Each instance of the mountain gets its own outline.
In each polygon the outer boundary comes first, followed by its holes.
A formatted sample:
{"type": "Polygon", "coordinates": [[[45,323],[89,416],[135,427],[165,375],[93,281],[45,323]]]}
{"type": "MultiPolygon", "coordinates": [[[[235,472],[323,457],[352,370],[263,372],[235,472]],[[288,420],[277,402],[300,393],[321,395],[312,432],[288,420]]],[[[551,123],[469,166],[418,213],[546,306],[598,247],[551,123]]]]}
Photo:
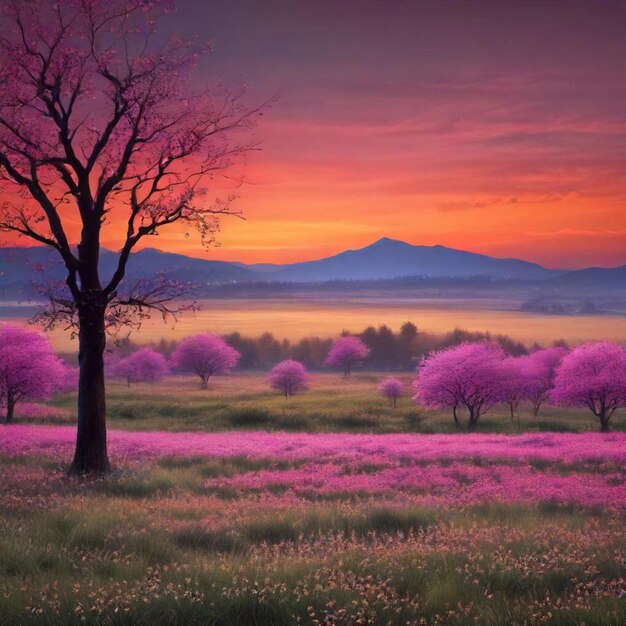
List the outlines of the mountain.
{"type": "MultiPolygon", "coordinates": [[[[153,276],[158,273],[165,273],[170,279],[201,284],[251,280],[256,276],[255,272],[237,264],[221,261],[199,259],[150,249],[146,249],[134,253],[127,267],[126,279],[130,282],[153,276]]],[[[47,247],[36,247],[26,248],[12,247],[0,249],[0,290],[5,293],[18,294],[25,296],[33,295],[36,291],[31,284],[47,280],[65,280],[65,269],[57,252],[47,247]]],[[[101,250],[101,270],[103,281],[111,277],[117,265],[118,254],[107,250],[101,250]]]]}
{"type": "Polygon", "coordinates": [[[596,267],[579,270],[573,270],[562,274],[549,281],[550,285],[556,287],[591,288],[619,289],[623,290],[626,286],[626,265],[613,268],[598,268],[596,267]]]}
{"type": "Polygon", "coordinates": [[[334,280],[363,280],[386,279],[410,276],[417,276],[431,278],[461,278],[475,276],[483,276],[527,280],[543,280],[557,275],[561,272],[544,268],[536,264],[520,260],[495,258],[484,255],[452,249],[440,245],[430,246],[419,246],[388,238],[382,238],[372,244],[358,250],[349,250],[333,256],[317,260],[279,266],[270,274],[272,280],[306,282],[318,282],[334,280]]]}
{"type": "MultiPolygon", "coordinates": [[[[255,275],[253,271],[239,264],[222,261],[195,258],[177,254],[164,252],[153,249],[144,249],[133,254],[131,260],[128,264],[127,278],[135,280],[161,272],[165,273],[173,279],[201,284],[252,280],[255,275]]],[[[117,263],[117,254],[108,251],[103,261],[104,269],[103,273],[107,276],[111,276],[117,263]]]]}
{"type": "MultiPolygon", "coordinates": [[[[127,280],[133,281],[163,272],[171,279],[213,286],[228,283],[304,283],[338,281],[377,281],[409,277],[423,277],[431,280],[480,278],[490,280],[518,280],[555,288],[606,286],[610,288],[624,288],[626,284],[626,266],[610,269],[594,268],[572,271],[552,270],[533,263],[509,258],[498,258],[439,246],[418,246],[387,238],[383,238],[367,246],[317,260],[283,265],[265,264],[247,264],[194,258],[148,249],[135,252],[128,266],[127,280]]],[[[64,268],[55,251],[44,247],[28,248],[0,248],[0,294],[4,299],[29,297],[36,293],[31,282],[52,278],[63,280],[64,268]]],[[[103,279],[111,276],[117,263],[117,253],[104,249],[100,255],[103,279]]]]}

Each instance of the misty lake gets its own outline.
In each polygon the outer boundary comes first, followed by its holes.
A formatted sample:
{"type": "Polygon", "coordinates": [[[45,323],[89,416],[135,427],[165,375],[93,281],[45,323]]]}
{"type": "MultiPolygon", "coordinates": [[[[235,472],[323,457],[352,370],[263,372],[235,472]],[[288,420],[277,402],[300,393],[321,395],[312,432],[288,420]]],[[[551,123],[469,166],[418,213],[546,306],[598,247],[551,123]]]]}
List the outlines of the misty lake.
{"type": "MultiPolygon", "coordinates": [[[[487,298],[463,299],[442,298],[352,297],[343,299],[327,297],[299,297],[294,298],[242,299],[213,299],[200,301],[201,310],[181,316],[176,324],[166,324],[159,316],[151,319],[132,335],[139,344],[163,338],[174,339],[200,332],[224,333],[238,331],[246,335],[258,335],[268,330],[279,338],[296,339],[310,335],[333,336],[344,330],[359,332],[367,326],[385,324],[397,330],[404,321],[413,321],[422,331],[445,332],[458,327],[473,331],[486,331],[506,334],[530,344],[535,341],[547,344],[560,337],[572,343],[596,339],[626,340],[626,316],[618,314],[586,315],[549,315],[517,311],[519,303],[487,298]]],[[[31,313],[28,308],[14,303],[4,303],[0,309],[0,316],[4,321],[24,322],[31,313]]],[[[73,349],[75,342],[70,342],[69,333],[59,329],[49,333],[55,350],[73,349]]]]}

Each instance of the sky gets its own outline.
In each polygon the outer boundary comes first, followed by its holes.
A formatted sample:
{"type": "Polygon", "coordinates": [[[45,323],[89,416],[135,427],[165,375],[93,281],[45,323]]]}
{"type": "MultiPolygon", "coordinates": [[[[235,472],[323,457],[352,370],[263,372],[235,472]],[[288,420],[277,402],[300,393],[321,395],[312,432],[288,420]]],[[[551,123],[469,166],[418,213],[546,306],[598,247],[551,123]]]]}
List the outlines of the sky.
{"type": "MultiPolygon", "coordinates": [[[[212,38],[215,51],[199,70],[226,82],[245,81],[252,100],[279,95],[256,129],[263,151],[250,156],[239,202],[247,221],[225,220],[219,239],[221,248],[210,255],[229,260],[285,262],[305,260],[364,245],[384,235],[419,244],[440,244],[500,256],[516,256],[555,267],[608,266],[626,263],[626,3],[611,2],[428,2],[348,0],[297,1],[189,0],[181,4],[176,19],[186,31],[200,30],[212,38]]],[[[173,240],[166,245],[195,254],[196,242],[173,240]]]]}
{"type": "Polygon", "coordinates": [[[198,78],[211,84],[246,85],[251,106],[276,96],[254,130],[262,150],[249,155],[237,204],[247,219],[224,218],[218,238],[221,247],[205,253],[197,237],[184,238],[179,229],[166,230],[148,246],[204,257],[247,262],[292,262],[316,258],[365,245],[385,235],[422,245],[438,244],[497,256],[522,258],[553,267],[613,266],[626,263],[626,3],[614,1],[535,2],[387,0],[180,0],[173,21],[178,31],[212,40],[214,52],[197,67],[198,78]]]}

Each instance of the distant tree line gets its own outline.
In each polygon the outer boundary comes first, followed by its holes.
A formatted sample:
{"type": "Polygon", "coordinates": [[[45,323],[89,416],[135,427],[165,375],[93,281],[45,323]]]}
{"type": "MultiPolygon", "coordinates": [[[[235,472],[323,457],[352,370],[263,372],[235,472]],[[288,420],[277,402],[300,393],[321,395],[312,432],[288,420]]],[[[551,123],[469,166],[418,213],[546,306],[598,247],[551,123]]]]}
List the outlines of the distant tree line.
{"type": "MultiPolygon", "coordinates": [[[[463,343],[431,350],[419,363],[413,384],[414,400],[426,408],[449,409],[457,426],[461,426],[462,413],[466,415],[469,430],[476,427],[482,415],[496,405],[508,404],[511,419],[520,421],[519,408],[522,403],[531,405],[535,417],[545,402],[564,407],[586,407],[599,420],[601,432],[610,432],[612,415],[619,409],[626,407],[626,346],[604,341],[582,344],[569,351],[563,347],[541,348],[515,356],[494,339],[463,343]]],[[[48,399],[54,394],[76,390],[78,383],[78,368],[69,366],[54,354],[47,338],[33,331],[4,323],[0,325],[0,409],[4,410],[5,423],[13,420],[16,403],[26,399],[48,399]]],[[[125,355],[109,354],[104,365],[107,376],[124,380],[129,387],[135,382],[157,382],[170,373],[191,373],[200,379],[202,389],[207,389],[210,377],[234,370],[242,354],[222,337],[209,333],[201,333],[185,338],[176,345],[169,357],[150,347],[143,347],[125,355]]],[[[371,358],[372,350],[364,341],[368,337],[376,350],[388,344],[397,348],[399,338],[413,338],[413,346],[420,335],[414,325],[405,324],[397,335],[384,326],[373,332],[369,328],[358,336],[346,333],[332,340],[322,364],[348,377],[355,365],[362,366],[371,358]]],[[[282,359],[273,364],[267,378],[268,386],[284,395],[285,400],[309,387],[309,374],[305,364],[294,359],[282,359]]],[[[388,376],[379,383],[378,391],[395,408],[405,386],[400,379],[388,376]]],[[[279,358],[282,349],[292,349],[288,342],[278,342],[265,333],[258,341],[275,358],[279,358]]],[[[384,363],[398,368],[400,352],[384,363]]],[[[464,335],[457,331],[444,336],[448,340],[464,335]]],[[[169,343],[160,345],[165,350],[174,347],[169,343]]],[[[413,360],[413,351],[408,350],[406,357],[413,360]]],[[[253,339],[251,346],[258,347],[253,339]]]]}
{"type": "MultiPolygon", "coordinates": [[[[369,326],[359,333],[344,331],[342,335],[350,334],[360,338],[370,351],[367,359],[360,365],[360,369],[399,371],[413,371],[425,355],[433,351],[455,346],[467,342],[494,341],[510,356],[522,356],[539,347],[538,345],[528,347],[506,335],[493,335],[487,332],[473,332],[458,328],[443,334],[420,331],[414,323],[407,321],[396,332],[387,325],[369,326]]],[[[315,336],[306,337],[296,341],[278,338],[269,331],[254,337],[235,332],[224,335],[223,339],[240,354],[237,370],[258,370],[267,369],[284,360],[293,360],[303,363],[308,369],[317,370],[327,368],[324,362],[332,344],[332,339],[315,336]]],[[[150,346],[169,359],[180,342],[173,340],[162,339],[150,346]]],[[[115,352],[122,357],[134,352],[139,347],[127,338],[118,343],[115,352]]],[[[554,346],[567,347],[564,341],[556,341],[554,346]]]]}

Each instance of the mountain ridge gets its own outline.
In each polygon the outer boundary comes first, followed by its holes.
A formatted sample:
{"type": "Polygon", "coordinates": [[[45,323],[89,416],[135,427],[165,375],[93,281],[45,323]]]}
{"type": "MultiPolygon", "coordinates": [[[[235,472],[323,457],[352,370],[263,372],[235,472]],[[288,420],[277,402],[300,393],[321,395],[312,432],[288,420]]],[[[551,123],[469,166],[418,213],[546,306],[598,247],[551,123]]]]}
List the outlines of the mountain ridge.
{"type": "MultiPolygon", "coordinates": [[[[134,253],[132,261],[128,266],[127,279],[131,281],[163,272],[175,279],[205,285],[216,285],[237,282],[319,283],[337,281],[375,281],[411,277],[433,279],[463,279],[477,277],[501,280],[518,280],[558,286],[594,285],[605,282],[611,286],[618,285],[626,278],[626,265],[613,268],[587,268],[580,270],[558,270],[546,268],[536,263],[513,258],[500,258],[446,247],[441,245],[421,246],[386,237],[382,237],[369,245],[313,260],[287,264],[249,264],[191,257],[182,254],[147,248],[134,253]]],[[[42,278],[64,279],[64,267],[54,250],[38,246],[29,248],[17,247],[0,248],[0,288],[4,293],[26,289],[24,285],[42,278]]],[[[113,274],[118,254],[104,248],[101,253],[101,264],[103,280],[113,274]]]]}
{"type": "Polygon", "coordinates": [[[550,270],[532,262],[515,259],[500,258],[449,248],[441,245],[427,246],[414,245],[400,240],[383,237],[364,247],[346,250],[334,255],[315,260],[282,265],[272,273],[283,280],[299,282],[317,282],[327,280],[374,280],[412,276],[452,278],[485,275],[501,278],[536,279],[558,275],[562,270],[550,270]]]}

